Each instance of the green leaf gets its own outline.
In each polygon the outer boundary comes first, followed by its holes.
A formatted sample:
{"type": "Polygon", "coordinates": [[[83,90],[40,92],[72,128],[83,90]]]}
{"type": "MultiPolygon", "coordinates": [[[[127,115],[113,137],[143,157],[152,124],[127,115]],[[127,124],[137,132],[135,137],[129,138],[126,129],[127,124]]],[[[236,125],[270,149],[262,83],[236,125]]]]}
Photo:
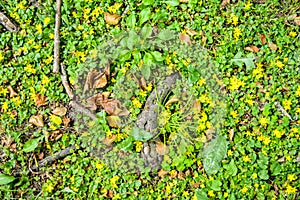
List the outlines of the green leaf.
{"type": "Polygon", "coordinates": [[[147,81],[150,77],[151,73],[151,66],[149,65],[144,64],[140,67],[142,68],[140,69],[142,74],[145,78],[147,81]]]}
{"type": "Polygon", "coordinates": [[[124,151],[130,151],[132,149],[133,145],[133,137],[127,137],[126,139],[122,141],[117,145],[118,147],[119,148],[124,151]]]}
{"type": "Polygon", "coordinates": [[[261,170],[258,172],[258,176],[263,180],[268,180],[269,178],[268,171],[266,170],[261,170]]]}
{"type": "Polygon", "coordinates": [[[15,180],[15,177],[4,174],[0,174],[0,185],[5,185],[15,180]]]}
{"type": "Polygon", "coordinates": [[[158,33],[157,38],[162,40],[165,41],[173,39],[175,36],[174,32],[170,30],[166,29],[164,30],[162,30],[158,33]]]}
{"type": "Polygon", "coordinates": [[[226,137],[220,136],[218,136],[210,142],[204,149],[203,154],[203,165],[206,172],[209,175],[216,173],[219,169],[220,167],[220,163],[222,160],[226,155],[227,151],[227,147],[228,143],[225,138],[226,137]]]}
{"type": "Polygon", "coordinates": [[[151,37],[152,32],[152,28],[150,24],[146,24],[141,30],[141,35],[143,39],[147,39],[150,35],[151,37]]]}
{"type": "Polygon", "coordinates": [[[215,191],[220,191],[221,190],[222,182],[218,180],[213,180],[211,185],[211,189],[213,189],[215,191]]]}
{"type": "Polygon", "coordinates": [[[127,17],[126,24],[129,28],[134,28],[136,23],[136,15],[133,13],[131,14],[127,17]]]}
{"type": "Polygon", "coordinates": [[[154,0],[143,0],[142,3],[144,5],[153,5],[154,4],[154,0]]]}
{"type": "Polygon", "coordinates": [[[135,45],[139,44],[140,40],[140,36],[134,31],[130,31],[129,34],[129,36],[127,42],[127,47],[132,50],[133,49],[135,45]]]}
{"type": "Polygon", "coordinates": [[[36,139],[32,139],[26,142],[23,147],[23,151],[27,153],[33,151],[38,145],[40,138],[34,138],[36,139]]]}
{"type": "Polygon", "coordinates": [[[140,141],[145,142],[151,139],[154,136],[151,133],[141,129],[137,127],[134,127],[131,131],[131,133],[130,133],[132,137],[136,140],[140,141]]]}
{"type": "Polygon", "coordinates": [[[150,19],[150,16],[151,12],[150,7],[147,8],[142,10],[139,15],[140,19],[139,20],[139,25],[143,25],[142,24],[150,19]]]}
{"type": "Polygon", "coordinates": [[[255,58],[253,53],[248,54],[246,58],[242,58],[242,52],[238,52],[234,57],[234,58],[230,60],[230,62],[235,64],[239,66],[240,67],[242,67],[244,63],[246,65],[246,69],[247,71],[252,69],[255,68],[254,61],[253,61],[255,58]]]}
{"type": "Polygon", "coordinates": [[[155,60],[159,62],[164,60],[164,58],[160,52],[156,51],[152,52],[151,53],[155,60]]]}
{"type": "Polygon", "coordinates": [[[61,192],[72,193],[74,193],[74,191],[68,187],[66,187],[62,190],[61,191],[61,192]]]}
{"type": "Polygon", "coordinates": [[[162,1],[162,2],[170,5],[171,6],[178,6],[180,4],[179,0],[171,0],[167,1],[162,1]]]}
{"type": "Polygon", "coordinates": [[[153,64],[153,57],[151,53],[146,52],[143,58],[143,61],[145,65],[149,65],[153,64]]]}
{"type": "Polygon", "coordinates": [[[234,160],[231,160],[231,161],[227,167],[227,171],[231,176],[235,176],[237,173],[237,168],[234,162],[234,160]]]}
{"type": "Polygon", "coordinates": [[[196,189],[195,192],[196,196],[198,200],[209,200],[209,198],[207,196],[206,192],[204,190],[200,189],[196,189]]]}

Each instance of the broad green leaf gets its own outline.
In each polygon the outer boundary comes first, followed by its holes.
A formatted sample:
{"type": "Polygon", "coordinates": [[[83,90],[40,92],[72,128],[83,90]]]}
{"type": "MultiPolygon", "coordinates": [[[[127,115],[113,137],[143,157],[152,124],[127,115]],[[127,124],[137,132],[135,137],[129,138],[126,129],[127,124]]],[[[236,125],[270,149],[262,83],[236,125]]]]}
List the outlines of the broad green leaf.
{"type": "Polygon", "coordinates": [[[127,42],[127,47],[132,50],[135,46],[135,45],[139,44],[140,40],[140,36],[134,31],[130,31],[129,34],[129,36],[127,42]]]}
{"type": "Polygon", "coordinates": [[[15,180],[15,177],[4,174],[0,174],[0,185],[4,185],[9,183],[15,180]]]}
{"type": "Polygon", "coordinates": [[[61,192],[74,193],[74,191],[68,187],[66,187],[62,190],[61,191],[61,192]]]}
{"type": "Polygon", "coordinates": [[[23,151],[27,153],[33,151],[38,145],[40,138],[34,138],[36,139],[32,139],[26,142],[23,147],[23,151]]]}
{"type": "Polygon", "coordinates": [[[180,0],[170,0],[168,1],[162,1],[162,2],[170,5],[171,6],[178,6],[180,2],[178,1],[180,0]]]}
{"type": "Polygon", "coordinates": [[[149,65],[153,64],[153,57],[151,53],[146,52],[143,58],[143,61],[145,65],[149,65]]]}
{"type": "Polygon", "coordinates": [[[208,199],[207,194],[204,190],[200,189],[196,189],[195,192],[196,196],[198,200],[209,200],[209,197],[208,199]]]}
{"type": "Polygon", "coordinates": [[[136,23],[136,15],[133,13],[131,14],[127,17],[126,24],[129,28],[134,28],[136,23]]]}
{"type": "Polygon", "coordinates": [[[144,64],[140,67],[142,68],[140,69],[142,74],[145,78],[147,81],[150,77],[151,71],[151,66],[149,65],[144,64]]]}
{"type": "Polygon", "coordinates": [[[155,60],[159,62],[164,60],[164,58],[160,52],[156,51],[152,52],[151,53],[155,60]]]}
{"type": "Polygon", "coordinates": [[[211,189],[213,189],[215,191],[220,191],[221,190],[222,182],[218,180],[213,180],[211,185],[211,189]]]}
{"type": "Polygon", "coordinates": [[[148,24],[146,24],[141,30],[141,35],[143,39],[146,39],[151,36],[152,32],[152,27],[148,24]]]}
{"type": "Polygon", "coordinates": [[[231,160],[231,161],[227,167],[227,171],[231,176],[235,176],[237,173],[237,168],[234,162],[234,160],[231,160]]]}
{"type": "Polygon", "coordinates": [[[203,154],[203,165],[205,170],[208,175],[211,175],[215,173],[219,170],[220,166],[220,163],[222,160],[226,155],[227,151],[227,147],[228,143],[225,138],[226,137],[220,136],[218,136],[210,142],[204,149],[203,154]]]}
{"type": "Polygon", "coordinates": [[[258,173],[258,175],[261,179],[266,180],[270,179],[269,178],[268,171],[264,169],[265,170],[260,170],[258,173]]]}
{"type": "Polygon", "coordinates": [[[131,136],[136,140],[140,141],[145,142],[151,139],[154,136],[151,133],[141,129],[137,127],[134,127],[131,131],[131,136]]]}
{"type": "Polygon", "coordinates": [[[154,4],[154,0],[143,0],[142,3],[144,5],[153,5],[154,4]]]}
{"type": "Polygon", "coordinates": [[[143,25],[142,24],[150,19],[150,16],[151,12],[150,7],[147,8],[142,10],[139,15],[140,19],[139,20],[139,25],[143,25]]]}
{"type": "Polygon", "coordinates": [[[126,139],[122,141],[117,145],[121,150],[126,151],[130,151],[132,149],[133,145],[133,137],[127,137],[126,139]]]}
{"type": "Polygon", "coordinates": [[[166,29],[164,30],[162,30],[158,33],[157,38],[162,40],[165,41],[173,39],[175,36],[174,32],[170,30],[166,29]]]}
{"type": "Polygon", "coordinates": [[[255,68],[254,60],[255,58],[253,53],[248,54],[246,58],[242,58],[242,52],[238,52],[233,59],[230,60],[230,62],[235,64],[240,67],[242,67],[244,63],[246,67],[246,69],[247,71],[252,69],[255,68]]]}

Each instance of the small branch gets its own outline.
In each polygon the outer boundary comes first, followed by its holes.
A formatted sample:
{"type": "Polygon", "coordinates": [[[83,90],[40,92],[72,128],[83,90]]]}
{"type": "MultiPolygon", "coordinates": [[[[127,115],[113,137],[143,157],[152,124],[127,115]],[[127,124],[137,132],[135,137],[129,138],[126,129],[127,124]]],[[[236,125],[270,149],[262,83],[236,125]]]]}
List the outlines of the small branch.
{"type": "Polygon", "coordinates": [[[58,73],[59,71],[59,65],[60,60],[59,56],[60,52],[60,36],[59,31],[60,27],[61,15],[60,9],[61,11],[61,0],[56,0],[56,7],[55,24],[54,41],[54,60],[53,71],[54,73],[58,73]]]}
{"type": "Polygon", "coordinates": [[[280,112],[282,112],[283,115],[288,117],[291,121],[294,121],[287,111],[281,106],[280,102],[276,101],[275,104],[277,108],[280,112]]]}
{"type": "Polygon", "coordinates": [[[19,31],[19,27],[14,24],[4,13],[0,12],[0,23],[3,24],[6,29],[11,32],[15,33],[19,31]]]}
{"type": "Polygon", "coordinates": [[[125,9],[121,16],[122,19],[125,15],[126,15],[129,10],[129,4],[125,9]]]}
{"type": "Polygon", "coordinates": [[[75,101],[72,101],[69,103],[71,107],[73,107],[76,111],[81,113],[87,116],[88,116],[94,120],[97,119],[96,115],[92,113],[89,109],[86,108],[81,104],[75,101]]]}
{"type": "Polygon", "coordinates": [[[74,150],[77,148],[73,145],[71,146],[66,148],[57,153],[53,156],[49,156],[42,160],[38,162],[38,166],[32,166],[31,170],[36,170],[49,164],[51,164],[57,160],[58,160],[67,156],[68,155],[70,155],[72,150],[74,150]]]}
{"type": "Polygon", "coordinates": [[[61,64],[61,70],[62,76],[61,74],[62,83],[71,101],[74,97],[74,95],[71,88],[70,89],[70,84],[69,86],[67,75],[64,64],[61,64]]]}

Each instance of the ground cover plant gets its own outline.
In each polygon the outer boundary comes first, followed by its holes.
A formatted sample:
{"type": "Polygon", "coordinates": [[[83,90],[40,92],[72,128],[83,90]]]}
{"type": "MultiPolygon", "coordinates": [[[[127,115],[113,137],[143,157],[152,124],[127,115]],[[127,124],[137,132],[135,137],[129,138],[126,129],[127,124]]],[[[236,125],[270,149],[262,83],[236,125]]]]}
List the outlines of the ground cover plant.
{"type": "Polygon", "coordinates": [[[300,164],[299,140],[300,54],[300,3],[295,0],[284,1],[258,0],[253,1],[217,0],[124,1],[80,0],[62,1],[60,36],[60,61],[67,73],[52,73],[53,61],[55,14],[55,2],[51,1],[1,0],[0,5],[0,110],[0,197],[7,199],[215,199],[298,199],[300,194],[299,168],[300,164]],[[152,95],[158,122],[154,131],[145,130],[138,125],[152,95]],[[144,166],[144,160],[137,159],[142,154],[146,159],[145,146],[154,147],[155,156],[161,160],[161,166],[156,170],[144,166]],[[159,85],[176,71],[182,79],[172,85],[172,90],[159,89],[159,85]],[[41,165],[42,161],[59,152],[63,154],[66,148],[69,153],[56,159],[52,163],[41,165]],[[9,28],[2,15],[7,16],[18,28],[9,28]],[[74,94],[72,98],[65,88],[63,80],[67,80],[74,94]],[[80,115],[78,105],[83,105],[88,114],[80,115]],[[178,38],[179,46],[172,42],[173,36],[178,38]]]}

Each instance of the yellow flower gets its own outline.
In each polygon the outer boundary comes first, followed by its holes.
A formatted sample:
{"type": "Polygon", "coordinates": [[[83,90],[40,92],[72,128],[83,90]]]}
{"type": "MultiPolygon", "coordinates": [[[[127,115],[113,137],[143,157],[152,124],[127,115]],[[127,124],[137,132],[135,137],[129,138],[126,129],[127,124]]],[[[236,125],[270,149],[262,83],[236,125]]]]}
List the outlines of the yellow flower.
{"type": "Polygon", "coordinates": [[[4,58],[2,52],[0,50],[0,63],[3,59],[4,61],[4,58]]]}
{"type": "Polygon", "coordinates": [[[188,191],[184,191],[182,195],[184,197],[188,197],[189,193],[188,191]]]}
{"type": "Polygon", "coordinates": [[[258,67],[254,69],[252,73],[254,74],[252,75],[255,75],[258,79],[262,77],[263,77],[263,69],[260,67],[258,67]]]}
{"type": "Polygon", "coordinates": [[[238,115],[237,111],[231,111],[230,114],[235,120],[238,116],[238,115]]]}
{"type": "Polygon", "coordinates": [[[248,190],[248,188],[247,187],[243,187],[241,190],[241,191],[244,195],[248,190]]]}
{"type": "Polygon", "coordinates": [[[102,163],[98,163],[97,161],[96,166],[97,169],[102,169],[105,165],[102,163]]]}
{"type": "Polygon", "coordinates": [[[285,110],[290,110],[291,108],[292,103],[291,100],[283,100],[283,102],[282,103],[285,110]]]}
{"type": "Polygon", "coordinates": [[[121,199],[121,198],[120,194],[115,194],[113,197],[113,199],[121,199]]]}
{"type": "Polygon", "coordinates": [[[215,195],[213,190],[210,190],[208,193],[208,194],[210,197],[214,197],[215,195]]]}
{"type": "Polygon", "coordinates": [[[57,125],[60,125],[62,123],[62,119],[58,116],[54,115],[52,115],[48,118],[50,118],[50,121],[57,125]]]}
{"type": "Polygon", "coordinates": [[[297,179],[297,176],[294,174],[288,174],[287,178],[289,181],[293,181],[297,179]]]}
{"type": "Polygon", "coordinates": [[[280,138],[286,133],[284,131],[280,131],[276,129],[276,130],[273,131],[273,135],[275,135],[275,137],[280,138]]]}
{"type": "Polygon", "coordinates": [[[24,66],[24,71],[35,74],[36,73],[36,69],[33,68],[31,64],[27,64],[25,68],[24,66]]]}
{"type": "Polygon", "coordinates": [[[39,24],[37,26],[36,24],[36,29],[39,34],[42,34],[42,26],[43,25],[39,24]]]}
{"type": "Polygon", "coordinates": [[[53,60],[53,56],[48,56],[48,58],[43,60],[46,64],[50,64],[53,60]]]}
{"type": "Polygon", "coordinates": [[[54,188],[52,184],[53,183],[47,183],[45,189],[45,191],[51,193],[52,192],[54,188]]]}
{"type": "Polygon", "coordinates": [[[43,77],[41,81],[42,84],[48,86],[48,85],[50,81],[50,80],[47,76],[43,75],[43,77]]]}
{"type": "Polygon", "coordinates": [[[122,5],[123,4],[117,3],[112,6],[108,7],[108,11],[115,14],[120,8],[122,5]]]}
{"type": "Polygon", "coordinates": [[[137,108],[141,108],[142,106],[142,105],[138,99],[136,98],[132,100],[132,102],[133,106],[137,108]]]}
{"type": "Polygon", "coordinates": [[[268,119],[264,117],[262,117],[262,119],[261,117],[259,121],[262,126],[264,126],[268,124],[268,119]]]}
{"type": "Polygon", "coordinates": [[[281,69],[281,67],[282,69],[284,65],[281,61],[277,61],[275,64],[277,67],[281,69]]]}
{"type": "Polygon", "coordinates": [[[46,25],[50,23],[51,19],[48,17],[47,16],[44,20],[44,24],[46,25]]]}
{"type": "Polygon", "coordinates": [[[110,183],[113,189],[114,188],[118,188],[118,185],[117,187],[116,182],[121,178],[117,175],[116,175],[110,179],[110,183]]]}
{"type": "Polygon", "coordinates": [[[250,9],[250,8],[252,4],[249,0],[245,5],[244,3],[244,7],[246,10],[250,9]]]}
{"type": "Polygon", "coordinates": [[[168,184],[166,187],[165,193],[166,191],[167,194],[171,192],[171,188],[168,184]]]}
{"type": "Polygon", "coordinates": [[[266,145],[268,145],[271,141],[269,137],[264,137],[263,143],[266,145]]]}
{"type": "Polygon", "coordinates": [[[244,81],[240,80],[234,76],[230,78],[230,86],[229,88],[231,91],[236,90],[240,87],[243,86],[241,87],[245,86],[245,85],[244,81]]]}
{"type": "Polygon", "coordinates": [[[249,156],[247,155],[248,156],[244,156],[243,159],[244,162],[250,162],[251,160],[249,156]]]}
{"type": "Polygon", "coordinates": [[[253,173],[252,176],[255,180],[258,176],[257,173],[253,173]]]}
{"type": "Polygon", "coordinates": [[[206,84],[206,79],[204,78],[200,78],[197,83],[198,86],[202,86],[202,85],[206,84]]]}
{"type": "Polygon", "coordinates": [[[241,29],[239,27],[235,27],[234,30],[234,38],[238,41],[240,36],[242,35],[241,29]]]}
{"type": "Polygon", "coordinates": [[[231,13],[230,17],[231,15],[231,23],[236,26],[238,23],[238,18],[235,14],[231,13]]]}
{"type": "Polygon", "coordinates": [[[139,141],[135,141],[134,143],[136,146],[136,152],[140,152],[141,151],[143,147],[143,143],[139,141]]]}
{"type": "Polygon", "coordinates": [[[5,113],[8,109],[8,102],[3,102],[2,107],[2,109],[5,113]]]}
{"type": "Polygon", "coordinates": [[[227,154],[228,156],[232,156],[233,154],[234,153],[230,150],[228,150],[227,154]]]}
{"type": "Polygon", "coordinates": [[[286,193],[289,194],[293,194],[297,192],[297,189],[289,185],[287,185],[286,189],[286,193]]]}
{"type": "Polygon", "coordinates": [[[50,33],[49,36],[50,39],[54,39],[54,34],[52,33],[50,33]]]}
{"type": "Polygon", "coordinates": [[[5,95],[9,93],[9,92],[7,88],[0,88],[0,95],[4,94],[3,95],[3,96],[7,96],[5,95]]]}
{"type": "Polygon", "coordinates": [[[290,31],[289,36],[294,37],[298,36],[297,35],[297,33],[295,32],[291,32],[290,31]]]}

